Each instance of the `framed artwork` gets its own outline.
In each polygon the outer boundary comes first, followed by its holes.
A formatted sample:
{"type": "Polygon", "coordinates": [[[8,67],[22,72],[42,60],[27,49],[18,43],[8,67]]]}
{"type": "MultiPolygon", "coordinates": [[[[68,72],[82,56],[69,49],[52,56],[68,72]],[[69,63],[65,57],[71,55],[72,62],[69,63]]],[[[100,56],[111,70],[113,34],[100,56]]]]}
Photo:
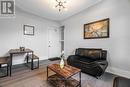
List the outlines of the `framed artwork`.
{"type": "Polygon", "coordinates": [[[105,19],[93,22],[86,24],[84,24],[84,39],[92,39],[105,38],[109,38],[109,18],[105,19]]]}
{"type": "Polygon", "coordinates": [[[24,35],[32,35],[33,37],[34,33],[34,26],[26,25],[25,24],[23,30],[24,28],[24,35]]]}

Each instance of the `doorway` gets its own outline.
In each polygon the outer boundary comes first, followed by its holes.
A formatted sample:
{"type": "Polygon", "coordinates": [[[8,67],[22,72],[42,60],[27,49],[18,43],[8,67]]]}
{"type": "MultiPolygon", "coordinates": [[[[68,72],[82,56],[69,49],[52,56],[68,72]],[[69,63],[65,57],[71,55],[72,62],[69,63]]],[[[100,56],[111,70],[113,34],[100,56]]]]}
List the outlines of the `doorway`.
{"type": "Polygon", "coordinates": [[[49,27],[48,32],[48,59],[53,59],[59,57],[61,52],[61,48],[60,37],[60,28],[53,26],[54,27],[49,27]]]}

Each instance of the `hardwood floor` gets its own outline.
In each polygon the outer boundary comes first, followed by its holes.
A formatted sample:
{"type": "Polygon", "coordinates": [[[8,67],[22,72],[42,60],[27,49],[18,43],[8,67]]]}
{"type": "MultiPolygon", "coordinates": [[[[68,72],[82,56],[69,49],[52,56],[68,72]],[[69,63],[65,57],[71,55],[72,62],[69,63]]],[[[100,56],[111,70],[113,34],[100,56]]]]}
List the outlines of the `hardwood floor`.
{"type": "MultiPolygon", "coordinates": [[[[55,63],[59,63],[59,61],[51,61],[47,60],[45,61],[40,63],[40,68],[38,69],[33,70],[33,71],[26,67],[22,65],[14,67],[12,75],[12,77],[11,77],[7,76],[9,77],[0,78],[0,87],[54,87],[46,81],[46,67],[48,64],[55,63]]],[[[81,84],[82,82],[82,87],[112,87],[114,77],[116,76],[108,73],[106,73],[98,79],[95,78],[84,73],[82,73],[81,78],[82,76],[81,84]]],[[[74,76],[74,78],[78,78],[78,76],[74,76]]]]}

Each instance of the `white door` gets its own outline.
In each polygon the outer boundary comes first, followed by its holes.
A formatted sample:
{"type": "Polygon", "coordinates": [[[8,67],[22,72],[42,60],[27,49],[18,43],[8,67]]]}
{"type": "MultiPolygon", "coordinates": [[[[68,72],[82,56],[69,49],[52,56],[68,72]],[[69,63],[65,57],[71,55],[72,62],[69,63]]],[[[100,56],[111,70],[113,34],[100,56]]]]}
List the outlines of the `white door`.
{"type": "Polygon", "coordinates": [[[60,38],[60,32],[58,28],[56,27],[50,27],[48,30],[48,52],[49,50],[48,54],[48,58],[60,57],[58,56],[60,56],[61,49],[60,38]]]}

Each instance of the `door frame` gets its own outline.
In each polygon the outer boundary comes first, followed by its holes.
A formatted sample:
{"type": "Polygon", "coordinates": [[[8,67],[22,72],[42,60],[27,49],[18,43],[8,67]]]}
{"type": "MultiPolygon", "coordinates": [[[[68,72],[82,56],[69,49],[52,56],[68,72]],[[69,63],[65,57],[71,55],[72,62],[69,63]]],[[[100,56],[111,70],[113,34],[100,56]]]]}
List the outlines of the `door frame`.
{"type": "MultiPolygon", "coordinates": [[[[48,55],[48,60],[50,55],[49,42],[49,34],[50,36],[49,30],[55,29],[57,29],[55,30],[60,29],[59,26],[49,26],[47,32],[48,32],[47,37],[47,43],[48,55]]],[[[60,32],[59,34],[59,38],[60,38],[60,32]]],[[[60,49],[61,51],[61,46],[60,49]]],[[[60,40],[61,39],[59,39],[59,40],[60,40]]],[[[60,43],[60,45],[61,45],[61,44],[60,43]]]]}

